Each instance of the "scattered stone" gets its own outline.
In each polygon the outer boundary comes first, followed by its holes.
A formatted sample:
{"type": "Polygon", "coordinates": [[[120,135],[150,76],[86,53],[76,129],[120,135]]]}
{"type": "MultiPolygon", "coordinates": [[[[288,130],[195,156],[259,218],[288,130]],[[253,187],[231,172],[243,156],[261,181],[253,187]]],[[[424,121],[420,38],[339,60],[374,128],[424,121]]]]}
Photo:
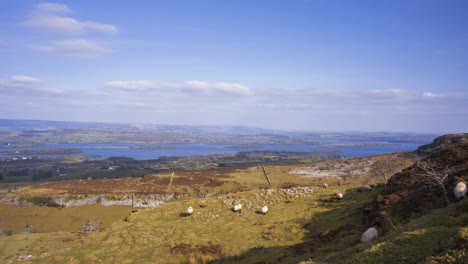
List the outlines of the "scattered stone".
{"type": "Polygon", "coordinates": [[[99,231],[101,222],[100,220],[89,220],[81,227],[80,231],[85,232],[95,232],[99,231]]]}
{"type": "Polygon", "coordinates": [[[19,256],[17,260],[18,261],[22,261],[27,260],[33,258],[33,255],[27,255],[23,256],[19,256]]]}
{"type": "Polygon", "coordinates": [[[20,234],[28,234],[32,232],[32,225],[30,224],[28,224],[24,230],[17,233],[20,234]]]}

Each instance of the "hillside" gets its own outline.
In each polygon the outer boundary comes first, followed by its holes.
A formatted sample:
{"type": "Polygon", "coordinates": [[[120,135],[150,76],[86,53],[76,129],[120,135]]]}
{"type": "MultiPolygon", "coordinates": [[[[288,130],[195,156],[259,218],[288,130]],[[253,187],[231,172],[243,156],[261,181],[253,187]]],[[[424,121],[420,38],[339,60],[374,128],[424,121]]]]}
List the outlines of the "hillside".
{"type": "Polygon", "coordinates": [[[458,134],[451,134],[445,135],[435,138],[431,144],[427,144],[420,147],[416,150],[416,154],[423,156],[427,156],[452,146],[460,144],[468,143],[468,133],[460,133],[458,134]]]}
{"type": "MultiPolygon", "coordinates": [[[[449,191],[449,205],[444,203],[443,193],[435,188],[421,185],[420,171],[413,161],[401,157],[401,152],[386,155],[326,162],[305,164],[270,165],[265,166],[273,186],[268,186],[262,166],[253,166],[197,171],[153,174],[142,178],[65,181],[28,186],[6,195],[8,200],[18,204],[39,204],[43,201],[52,207],[28,205],[29,207],[2,204],[0,209],[10,217],[0,217],[0,227],[5,235],[0,237],[0,253],[7,263],[259,263],[299,263],[303,264],[324,263],[466,263],[468,238],[468,199],[456,200],[449,191]],[[154,207],[133,209],[128,206],[114,206],[115,213],[97,209],[102,205],[146,201],[147,205],[174,193],[179,193],[154,207]],[[378,226],[379,237],[371,243],[359,243],[360,236],[370,226],[378,226]],[[381,170],[383,161],[389,161],[394,175],[384,185],[381,170]],[[98,223],[97,232],[79,232],[79,226],[85,227],[86,219],[98,223]],[[237,202],[244,205],[241,213],[232,212],[232,208],[237,202]],[[266,204],[270,210],[266,215],[261,214],[260,208],[266,204]],[[75,207],[76,203],[92,200],[92,204],[75,207]],[[192,215],[185,213],[189,205],[195,209],[192,215]],[[364,184],[372,184],[371,192],[363,189],[364,184]],[[341,200],[334,198],[339,191],[345,195],[341,200]],[[31,229],[37,233],[19,234],[31,229]],[[326,181],[330,188],[320,188],[326,181]],[[83,217],[72,217],[77,214],[83,217]]],[[[467,181],[468,144],[458,144],[420,160],[430,162],[438,172],[450,168],[446,187],[450,191],[458,180],[467,181]]]]}
{"type": "Polygon", "coordinates": [[[370,221],[380,226],[387,228],[390,224],[391,218],[396,218],[404,220],[412,216],[417,216],[431,211],[436,208],[441,208],[446,206],[446,201],[443,194],[443,190],[438,186],[430,185],[427,180],[432,177],[421,167],[428,164],[430,170],[439,175],[448,174],[448,177],[444,185],[450,202],[457,202],[452,190],[456,183],[461,181],[468,182],[468,143],[447,147],[442,150],[422,159],[410,167],[392,177],[382,192],[366,209],[369,215],[370,221]]]}

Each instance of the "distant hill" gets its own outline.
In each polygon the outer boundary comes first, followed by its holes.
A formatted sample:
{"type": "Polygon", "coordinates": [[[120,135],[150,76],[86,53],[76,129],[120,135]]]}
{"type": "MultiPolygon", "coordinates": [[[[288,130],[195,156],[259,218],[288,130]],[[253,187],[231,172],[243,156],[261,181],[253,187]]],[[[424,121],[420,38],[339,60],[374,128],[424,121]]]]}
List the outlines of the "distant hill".
{"type": "Polygon", "coordinates": [[[0,119],[0,132],[4,132],[0,137],[0,143],[4,142],[6,144],[14,142],[18,144],[22,142],[45,143],[86,143],[109,142],[147,143],[164,144],[177,143],[234,144],[317,144],[323,142],[367,142],[427,144],[439,135],[434,134],[383,132],[292,132],[241,126],[199,126],[131,123],[109,123],[87,122],[28,120],[0,119]],[[20,133],[11,133],[14,131],[20,131],[20,133]]]}
{"type": "Polygon", "coordinates": [[[427,144],[419,147],[416,151],[417,154],[421,156],[427,156],[452,146],[460,144],[468,143],[468,133],[461,133],[457,134],[449,134],[445,135],[435,138],[433,142],[431,144],[427,144]]]}
{"type": "Polygon", "coordinates": [[[174,131],[189,132],[222,133],[255,134],[278,133],[278,131],[266,129],[240,126],[198,126],[176,125],[154,124],[111,123],[91,122],[56,121],[36,120],[0,119],[0,131],[9,131],[13,130],[20,131],[64,129],[96,129],[119,130],[146,131],[174,131]]]}

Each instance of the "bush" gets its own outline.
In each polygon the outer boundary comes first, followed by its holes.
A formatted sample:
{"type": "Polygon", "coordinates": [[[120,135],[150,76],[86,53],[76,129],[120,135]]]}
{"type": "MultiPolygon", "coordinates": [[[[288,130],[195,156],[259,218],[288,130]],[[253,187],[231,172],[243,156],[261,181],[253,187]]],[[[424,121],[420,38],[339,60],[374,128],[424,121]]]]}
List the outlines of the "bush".
{"type": "Polygon", "coordinates": [[[278,188],[281,189],[288,189],[300,186],[299,184],[290,182],[287,182],[279,184],[278,188]]]}
{"type": "Polygon", "coordinates": [[[249,190],[248,189],[248,186],[242,185],[241,183],[235,181],[231,181],[227,182],[219,187],[219,193],[223,194],[240,192],[249,190]]]}
{"type": "Polygon", "coordinates": [[[29,197],[25,199],[25,201],[34,205],[42,206],[47,205],[54,204],[56,203],[52,202],[53,198],[51,197],[41,197],[35,196],[33,197],[29,197]]]}

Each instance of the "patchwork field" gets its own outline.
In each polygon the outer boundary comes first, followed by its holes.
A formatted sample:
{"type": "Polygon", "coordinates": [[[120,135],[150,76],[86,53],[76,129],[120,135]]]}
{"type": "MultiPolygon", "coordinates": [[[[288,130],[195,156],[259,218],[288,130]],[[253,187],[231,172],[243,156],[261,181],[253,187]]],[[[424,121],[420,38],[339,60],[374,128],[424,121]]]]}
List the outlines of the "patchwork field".
{"type": "Polygon", "coordinates": [[[177,171],[172,176],[172,173],[159,173],[137,178],[82,180],[61,181],[38,184],[25,189],[17,195],[36,196],[50,196],[58,194],[96,194],[109,193],[141,195],[175,193],[188,193],[205,194],[233,192],[243,190],[263,188],[280,188],[292,186],[320,186],[326,182],[331,185],[376,183],[384,181],[376,176],[378,167],[373,167],[376,163],[391,160],[392,166],[388,174],[392,174],[411,164],[410,160],[398,157],[399,153],[390,154],[377,156],[307,164],[266,165],[265,169],[272,184],[268,185],[262,166],[218,168],[209,170],[177,171]]]}

